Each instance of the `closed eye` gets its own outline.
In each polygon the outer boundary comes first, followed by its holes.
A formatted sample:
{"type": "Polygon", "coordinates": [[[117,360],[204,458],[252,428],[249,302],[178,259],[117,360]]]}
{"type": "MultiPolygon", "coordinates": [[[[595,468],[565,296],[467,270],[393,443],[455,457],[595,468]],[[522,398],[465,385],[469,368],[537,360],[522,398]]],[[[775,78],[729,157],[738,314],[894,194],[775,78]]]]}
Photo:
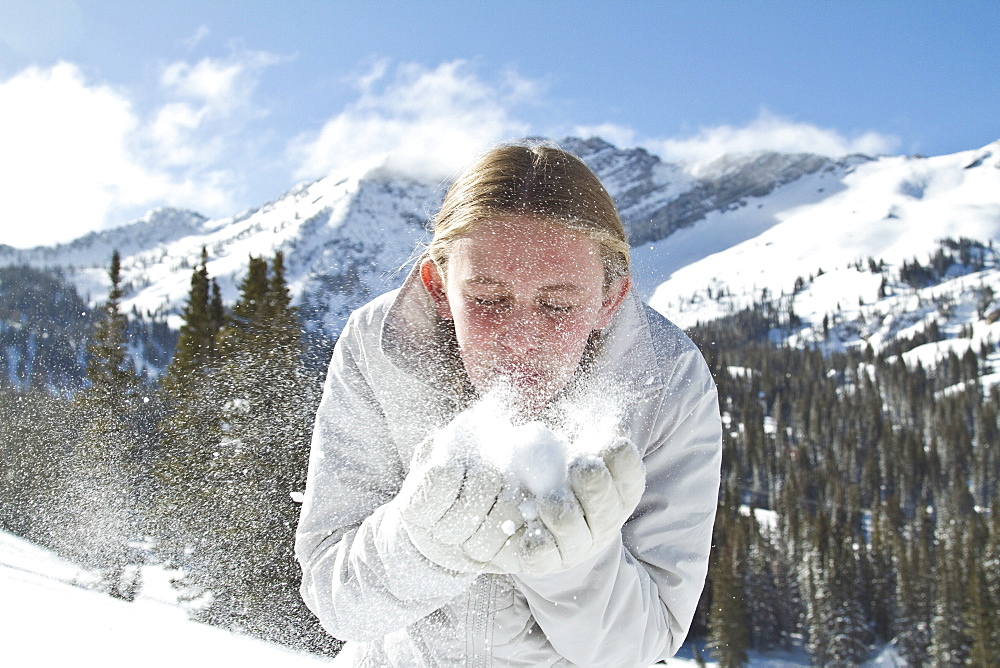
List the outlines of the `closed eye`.
{"type": "Polygon", "coordinates": [[[555,304],[549,303],[542,303],[541,306],[548,311],[557,314],[566,314],[572,311],[574,307],[570,305],[555,304]]]}
{"type": "Polygon", "coordinates": [[[498,308],[504,306],[506,303],[506,298],[502,297],[493,298],[485,297],[472,297],[472,300],[475,305],[486,308],[498,308]]]}

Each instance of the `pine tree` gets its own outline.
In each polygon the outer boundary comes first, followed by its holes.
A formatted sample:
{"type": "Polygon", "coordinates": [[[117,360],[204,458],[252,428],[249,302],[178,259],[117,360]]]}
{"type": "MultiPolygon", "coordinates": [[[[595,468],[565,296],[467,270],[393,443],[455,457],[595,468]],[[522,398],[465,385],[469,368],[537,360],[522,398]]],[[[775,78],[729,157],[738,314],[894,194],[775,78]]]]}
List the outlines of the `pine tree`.
{"type": "Polygon", "coordinates": [[[988,572],[995,567],[988,549],[988,525],[978,517],[974,519],[973,530],[967,533],[965,549],[965,570],[968,574],[964,603],[966,632],[971,642],[969,649],[968,664],[975,666],[994,666],[1000,664],[1000,622],[997,612],[1000,607],[1000,600],[996,599],[990,589],[988,572]]]}
{"type": "Polygon", "coordinates": [[[732,483],[723,485],[716,525],[713,555],[710,566],[711,592],[711,610],[708,623],[708,645],[711,655],[724,667],[743,666],[747,661],[747,651],[751,645],[746,612],[741,569],[745,561],[741,556],[744,551],[741,544],[738,526],[738,505],[732,483]]]}
{"type": "MultiPolygon", "coordinates": [[[[329,649],[332,642],[305,607],[298,592],[301,572],[293,557],[293,540],[298,511],[291,494],[303,489],[312,419],[318,401],[303,368],[299,325],[284,276],[284,257],[278,252],[269,271],[267,260],[251,256],[247,274],[241,283],[239,298],[210,345],[217,356],[211,360],[213,386],[211,400],[217,427],[202,456],[188,460],[188,478],[199,481],[181,502],[210,508],[210,529],[191,519],[183,528],[188,551],[177,559],[187,573],[181,585],[190,597],[206,601],[195,613],[200,620],[302,648],[329,649]]],[[[199,295],[205,295],[205,276],[195,274],[199,295]]]]}
{"type": "Polygon", "coordinates": [[[853,548],[854,538],[845,527],[839,527],[836,537],[836,543],[831,547],[826,573],[833,596],[829,631],[832,642],[829,648],[829,663],[833,665],[850,666],[859,665],[866,656],[871,638],[863,604],[864,600],[861,584],[861,570],[857,554],[853,548]]]}
{"type": "Polygon", "coordinates": [[[831,647],[833,640],[831,625],[834,613],[833,608],[834,603],[829,587],[824,556],[820,550],[815,546],[805,553],[805,564],[800,574],[805,601],[804,626],[807,632],[805,647],[814,663],[818,665],[825,665],[831,661],[831,647]]]}
{"type": "Polygon", "coordinates": [[[81,421],[78,441],[70,467],[72,482],[67,488],[67,506],[71,527],[65,536],[77,550],[81,561],[102,571],[107,589],[112,595],[131,600],[137,592],[141,556],[136,546],[140,540],[142,509],[139,485],[143,475],[140,458],[143,438],[140,430],[142,403],[140,379],[128,354],[127,321],[119,308],[122,296],[119,252],[114,251],[109,271],[111,288],[89,346],[86,370],[88,385],[78,396],[76,402],[81,421]]]}
{"type": "Polygon", "coordinates": [[[207,271],[207,252],[203,248],[200,263],[192,273],[190,291],[183,313],[184,320],[174,355],[160,383],[160,396],[164,415],[158,426],[160,438],[154,469],[158,486],[155,496],[155,521],[157,528],[157,553],[170,566],[183,570],[184,576],[175,582],[183,599],[194,601],[205,597],[206,589],[194,580],[209,561],[208,549],[213,531],[213,480],[218,475],[213,463],[217,456],[217,445],[221,437],[218,374],[221,365],[216,340],[221,323],[221,300],[215,301],[219,290],[207,271]]]}
{"type": "Polygon", "coordinates": [[[747,661],[747,650],[750,644],[742,591],[739,575],[735,572],[736,564],[734,547],[727,543],[720,550],[714,564],[712,583],[712,609],[709,619],[709,635],[708,639],[712,657],[723,667],[743,666],[747,661]]]}
{"type": "Polygon", "coordinates": [[[188,299],[182,314],[184,322],[180,330],[179,340],[164,381],[166,385],[185,383],[191,373],[214,367],[218,356],[216,352],[216,335],[221,327],[224,314],[217,284],[209,276],[207,266],[208,259],[207,250],[203,247],[200,263],[192,274],[188,299]]]}
{"type": "Polygon", "coordinates": [[[867,652],[870,636],[864,605],[862,569],[854,549],[856,538],[845,518],[849,515],[837,510],[842,506],[832,502],[833,513],[821,508],[816,514],[811,534],[812,548],[806,553],[802,587],[805,593],[806,604],[805,625],[807,633],[806,648],[813,662],[818,665],[857,665],[867,652]]]}
{"type": "Polygon", "coordinates": [[[971,642],[964,632],[967,620],[964,605],[967,593],[967,580],[965,569],[968,563],[963,554],[960,521],[954,512],[953,503],[947,503],[940,513],[938,535],[938,557],[934,571],[937,582],[932,621],[932,641],[928,651],[929,659],[940,665],[962,665],[968,660],[971,642]]]}
{"type": "Polygon", "coordinates": [[[868,549],[871,571],[872,595],[870,616],[873,623],[873,629],[877,637],[886,641],[891,640],[895,624],[895,602],[896,574],[895,553],[893,548],[896,543],[894,539],[896,530],[887,510],[893,503],[875,500],[872,510],[872,525],[870,541],[868,549]]]}
{"type": "Polygon", "coordinates": [[[963,581],[964,562],[955,563],[956,553],[950,549],[945,552],[949,556],[936,571],[936,575],[939,579],[932,620],[932,641],[928,651],[929,658],[938,665],[963,665],[968,658],[971,642],[964,632],[967,621],[964,603],[967,593],[967,586],[963,581]]]}
{"type": "Polygon", "coordinates": [[[89,385],[84,394],[88,402],[116,409],[111,416],[118,424],[136,408],[139,382],[134,365],[128,357],[126,334],[127,320],[120,310],[120,302],[123,295],[121,287],[121,266],[119,252],[114,250],[108,274],[111,282],[108,298],[102,308],[102,316],[95,328],[92,341],[88,348],[88,359],[86,373],[89,385]]]}
{"type": "Polygon", "coordinates": [[[292,493],[303,489],[312,417],[315,407],[305,373],[299,323],[285,282],[283,254],[276,253],[269,274],[266,261],[253,257],[231,320],[220,333],[220,346],[225,356],[223,374],[227,395],[223,410],[225,436],[219,450],[229,454],[235,487],[226,502],[236,531],[228,536],[237,539],[233,547],[245,563],[254,564],[255,579],[238,578],[227,584],[227,589],[239,598],[243,623],[255,629],[255,634],[284,642],[293,642],[304,617],[311,620],[298,595],[299,570],[292,552],[298,510],[292,500],[292,493]]]}
{"type": "Polygon", "coordinates": [[[899,558],[896,605],[897,613],[897,629],[896,642],[902,656],[908,664],[917,667],[924,665],[928,657],[928,649],[931,643],[931,618],[933,602],[933,576],[930,544],[933,539],[933,533],[924,505],[917,517],[910,525],[908,535],[900,536],[907,539],[898,550],[899,558]]]}
{"type": "Polygon", "coordinates": [[[34,388],[19,392],[6,388],[0,388],[0,469],[0,528],[45,546],[71,558],[80,558],[77,541],[68,535],[76,526],[71,516],[73,498],[65,492],[67,486],[77,487],[73,469],[73,453],[68,446],[76,441],[79,408],[71,400],[34,388]]]}
{"type": "Polygon", "coordinates": [[[744,575],[745,605],[751,632],[750,646],[759,651],[765,651],[786,645],[790,607],[793,602],[787,598],[788,593],[782,585],[780,569],[784,565],[780,554],[771,541],[770,531],[763,530],[755,515],[755,509],[751,507],[748,517],[741,519],[749,547],[744,575]]]}

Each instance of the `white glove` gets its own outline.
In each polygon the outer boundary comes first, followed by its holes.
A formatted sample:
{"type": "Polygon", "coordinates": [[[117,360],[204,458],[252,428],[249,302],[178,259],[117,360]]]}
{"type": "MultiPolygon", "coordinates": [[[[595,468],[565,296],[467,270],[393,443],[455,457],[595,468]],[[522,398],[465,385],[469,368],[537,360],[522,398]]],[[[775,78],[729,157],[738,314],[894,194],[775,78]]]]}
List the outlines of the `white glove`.
{"type": "Polygon", "coordinates": [[[416,450],[408,476],[395,500],[406,532],[419,551],[430,560],[446,568],[461,572],[509,572],[517,569],[518,561],[515,547],[524,531],[524,520],[518,507],[523,497],[519,491],[504,487],[502,475],[496,468],[473,457],[461,456],[447,450],[448,440],[454,437],[454,428],[447,427],[440,434],[423,442],[416,450]]]}
{"type": "Polygon", "coordinates": [[[630,440],[620,437],[596,456],[587,456],[576,459],[569,467],[569,490],[562,489],[538,499],[538,518],[529,522],[519,543],[520,570],[529,575],[544,575],[568,569],[595,555],[619,535],[621,527],[637,506],[645,488],[645,470],[638,450],[630,440]]]}

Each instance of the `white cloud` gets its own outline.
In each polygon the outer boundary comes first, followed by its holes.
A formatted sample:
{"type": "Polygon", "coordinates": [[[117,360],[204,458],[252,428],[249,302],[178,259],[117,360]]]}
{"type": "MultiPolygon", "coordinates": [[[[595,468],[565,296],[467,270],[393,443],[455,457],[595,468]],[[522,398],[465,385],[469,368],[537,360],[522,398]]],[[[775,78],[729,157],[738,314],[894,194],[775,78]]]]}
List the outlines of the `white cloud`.
{"type": "Polygon", "coordinates": [[[253,118],[265,115],[265,111],[256,107],[252,102],[261,71],[268,66],[281,62],[281,58],[268,53],[248,52],[227,59],[205,58],[193,64],[180,60],[165,66],[160,78],[160,85],[166,95],[174,100],[161,106],[150,123],[147,138],[160,159],[172,164],[208,164],[216,161],[228,147],[225,137],[233,138],[253,118]]]}
{"type": "Polygon", "coordinates": [[[64,240],[103,225],[105,216],[117,201],[134,196],[137,191],[148,191],[156,177],[131,160],[127,141],[138,124],[129,100],[109,87],[88,85],[75,65],[60,63],[49,69],[29,68],[0,84],[0,152],[4,157],[0,162],[0,183],[4,184],[5,195],[0,201],[0,214],[4,222],[0,242],[15,246],[64,240]]]}
{"type": "Polygon", "coordinates": [[[854,136],[846,136],[836,130],[796,121],[762,111],[757,119],[742,127],[724,125],[699,129],[693,136],[645,141],[643,145],[666,161],[685,163],[695,168],[728,153],[752,152],[765,150],[791,153],[806,152],[835,157],[856,153],[874,155],[891,153],[899,147],[898,137],[868,131],[854,136]]]}
{"type": "Polygon", "coordinates": [[[539,85],[510,71],[494,81],[483,80],[469,64],[461,60],[444,63],[433,69],[414,64],[401,64],[392,71],[387,61],[381,60],[352,82],[359,90],[359,97],[340,113],[329,119],[317,133],[301,135],[291,145],[290,152],[299,166],[298,177],[315,177],[372,159],[385,159],[395,167],[435,178],[450,175],[476,154],[492,143],[528,134],[528,125],[515,119],[511,113],[516,106],[535,100],[539,94],[539,85]]]}
{"type": "Polygon", "coordinates": [[[188,50],[192,50],[205,39],[210,35],[210,30],[207,25],[201,24],[193,34],[181,40],[180,42],[183,47],[188,50]]]}
{"type": "Polygon", "coordinates": [[[283,57],[265,52],[244,52],[226,59],[206,57],[194,64],[182,60],[166,65],[160,77],[161,86],[170,93],[200,103],[214,115],[226,116],[248,104],[257,85],[259,74],[264,68],[285,61],[283,57]]]}
{"type": "Polygon", "coordinates": [[[260,70],[279,59],[267,53],[243,53],[224,59],[204,59],[196,63],[176,62],[165,66],[160,80],[162,97],[157,108],[143,115],[127,92],[88,80],[78,66],[63,61],[49,68],[30,67],[0,83],[0,179],[4,186],[4,197],[0,199],[0,243],[21,247],[70,240],[90,231],[122,223],[152,206],[167,205],[193,208],[211,216],[231,213],[242,185],[240,156],[247,143],[240,133],[249,121],[265,113],[252,103],[260,70]]]}

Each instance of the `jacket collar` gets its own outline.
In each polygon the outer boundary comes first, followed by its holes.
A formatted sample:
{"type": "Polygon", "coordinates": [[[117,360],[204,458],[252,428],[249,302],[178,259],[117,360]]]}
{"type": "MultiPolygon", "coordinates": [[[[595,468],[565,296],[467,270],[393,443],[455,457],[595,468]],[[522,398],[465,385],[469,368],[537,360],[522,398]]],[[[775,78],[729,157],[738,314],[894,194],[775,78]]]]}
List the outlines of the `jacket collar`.
{"type": "Polygon", "coordinates": [[[461,364],[453,334],[449,334],[448,328],[438,315],[433,300],[420,279],[419,263],[412,268],[392,300],[383,322],[380,337],[380,348],[387,359],[395,366],[408,374],[415,376],[434,389],[445,394],[455,395],[461,385],[455,381],[456,376],[461,377],[461,364]]]}
{"type": "Polygon", "coordinates": [[[662,386],[664,381],[654,348],[649,320],[648,308],[632,289],[619,308],[608,327],[602,332],[601,347],[594,361],[592,375],[601,382],[610,383],[622,390],[636,391],[662,386]]]}

